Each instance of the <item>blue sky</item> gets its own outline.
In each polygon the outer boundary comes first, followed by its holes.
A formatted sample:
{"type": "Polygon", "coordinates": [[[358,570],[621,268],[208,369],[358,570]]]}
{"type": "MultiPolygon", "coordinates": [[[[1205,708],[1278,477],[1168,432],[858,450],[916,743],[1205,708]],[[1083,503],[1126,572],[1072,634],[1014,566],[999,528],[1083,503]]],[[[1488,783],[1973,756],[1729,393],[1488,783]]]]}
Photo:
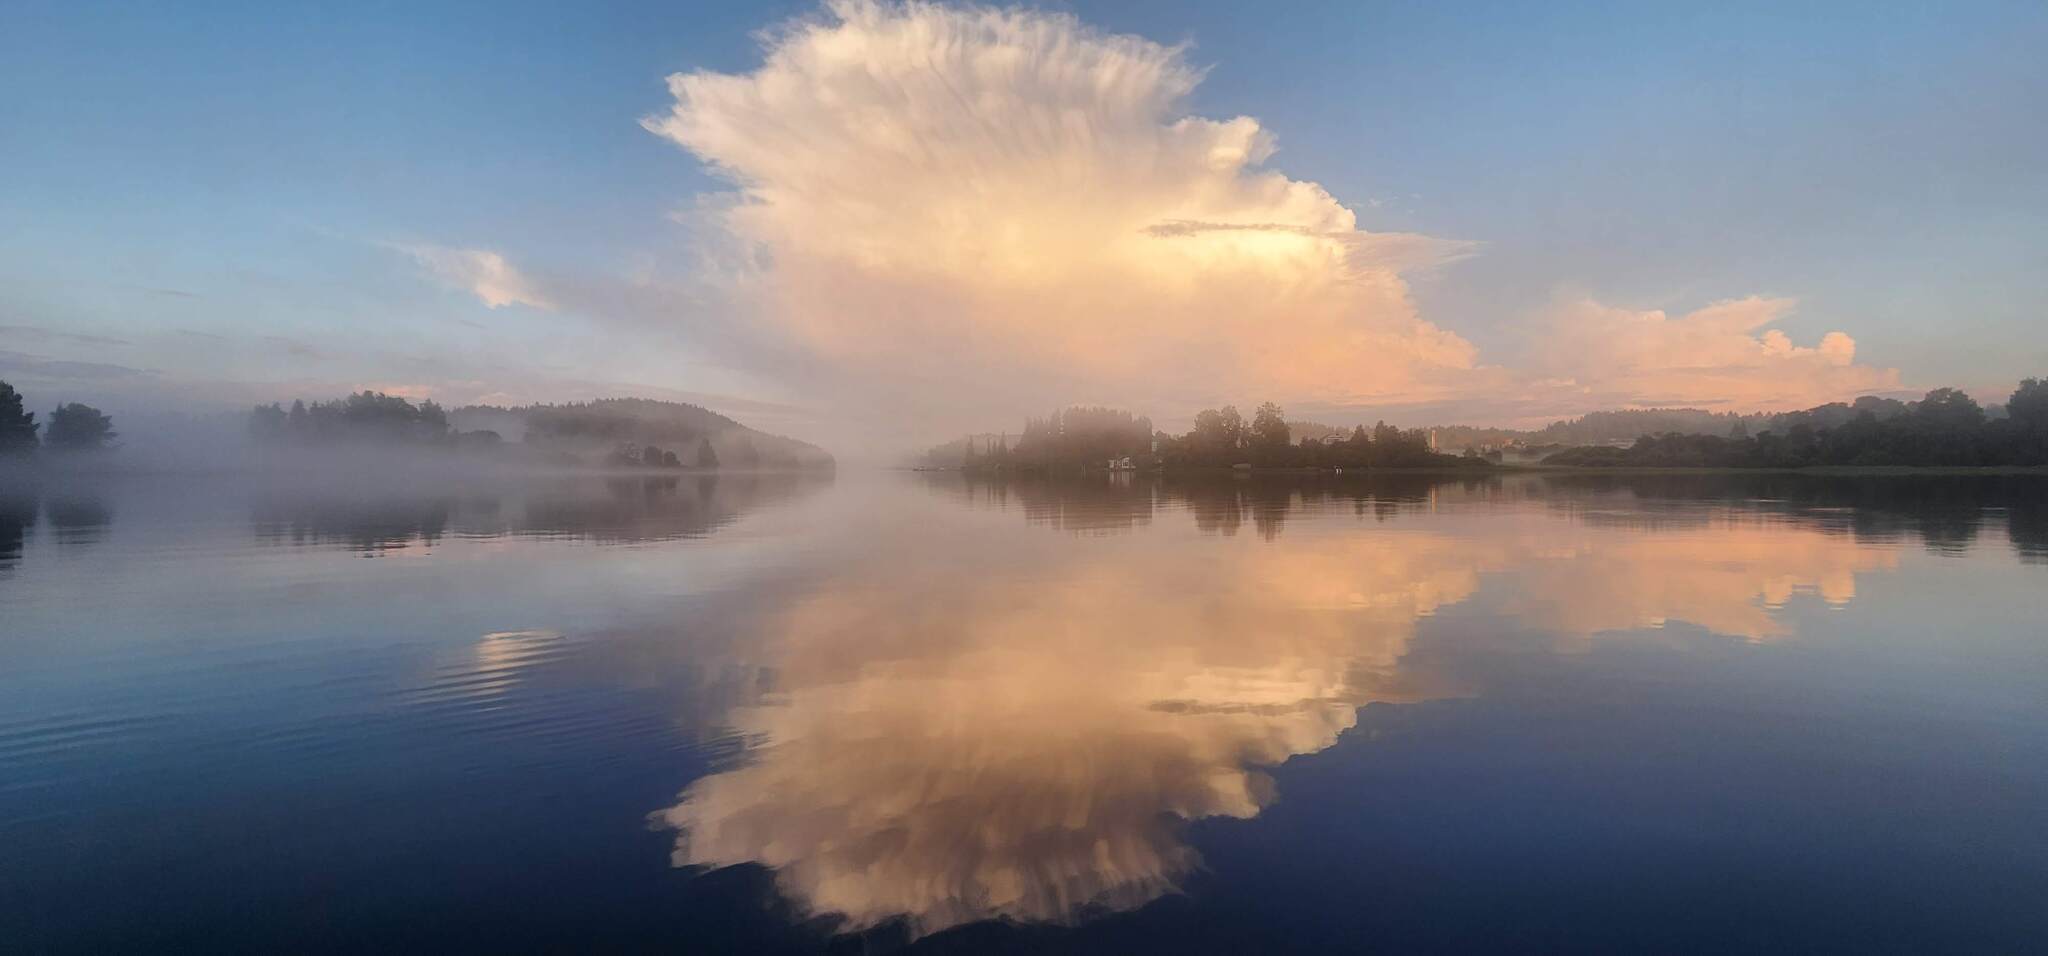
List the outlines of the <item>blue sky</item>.
{"type": "MultiPolygon", "coordinates": [[[[527,4],[29,4],[10,6],[0,55],[0,375],[36,386],[37,405],[104,395],[226,403],[313,388],[415,383],[453,399],[493,393],[525,400],[640,388],[799,404],[773,372],[692,344],[688,302],[645,324],[514,305],[495,309],[426,275],[406,245],[491,250],[540,275],[620,275],[689,260],[693,231],[669,214],[731,188],[690,154],[638,125],[675,105],[663,77],[678,72],[746,73],[762,62],[757,31],[816,8],[799,3],[527,4]]],[[[1835,329],[1855,337],[1857,362],[1899,369],[1906,387],[1957,383],[1994,392],[2048,368],[2048,56],[2048,5],[1896,4],[1205,4],[1122,2],[1043,4],[1101,30],[1190,45],[1185,59],[1208,72],[1184,105],[1194,116],[1254,116],[1280,147],[1266,166],[1319,185],[1357,213],[1360,228],[1478,242],[1477,253],[1410,280],[1419,312],[1492,356],[1513,357],[1529,315],[1564,296],[1681,314],[1721,300],[1761,294],[1798,300],[1777,325],[1803,344],[1835,329]]]]}

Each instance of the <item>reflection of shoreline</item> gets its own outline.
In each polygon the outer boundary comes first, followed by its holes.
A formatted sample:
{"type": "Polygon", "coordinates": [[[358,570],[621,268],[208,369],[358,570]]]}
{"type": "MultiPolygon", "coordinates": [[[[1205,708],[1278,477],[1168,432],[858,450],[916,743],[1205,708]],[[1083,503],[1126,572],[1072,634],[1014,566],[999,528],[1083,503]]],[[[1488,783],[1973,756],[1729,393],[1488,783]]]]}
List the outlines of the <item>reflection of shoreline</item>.
{"type": "Polygon", "coordinates": [[[1354,474],[1161,476],[979,477],[954,473],[921,473],[925,488],[981,508],[1007,511],[1013,502],[1023,508],[1027,522],[1075,532],[1121,532],[1149,522],[1161,510],[1182,508],[1202,516],[1202,530],[1231,535],[1249,521],[1264,537],[1278,536],[1290,514],[1344,507],[1385,520],[1405,511],[1500,505],[1546,499],[1578,512],[1587,510],[1590,496],[1619,496],[1616,507],[1626,510],[1640,505],[1686,507],[1707,501],[1770,513],[1832,533],[1850,533],[1872,543],[1916,536],[1928,549],[1947,552],[1967,548],[1984,528],[2001,525],[2021,560],[2048,563],[2048,476],[1980,473],[1964,475],[1917,472],[1846,478],[1802,472],[1601,469],[1572,471],[1541,469],[1478,477],[1379,472],[1354,474]]]}
{"type": "Polygon", "coordinates": [[[39,526],[45,526],[57,542],[64,545],[82,546],[97,543],[113,522],[113,514],[105,496],[89,484],[69,485],[46,491],[33,483],[9,483],[0,486],[0,575],[7,575],[20,562],[39,526]]]}
{"type": "Polygon", "coordinates": [[[337,545],[369,553],[402,548],[417,543],[432,546],[448,533],[472,538],[517,535],[576,537],[605,543],[670,540],[710,535],[752,511],[810,495],[834,483],[831,471],[616,475],[478,484],[429,484],[417,487],[264,487],[256,492],[249,512],[257,539],[299,545],[337,545]]]}

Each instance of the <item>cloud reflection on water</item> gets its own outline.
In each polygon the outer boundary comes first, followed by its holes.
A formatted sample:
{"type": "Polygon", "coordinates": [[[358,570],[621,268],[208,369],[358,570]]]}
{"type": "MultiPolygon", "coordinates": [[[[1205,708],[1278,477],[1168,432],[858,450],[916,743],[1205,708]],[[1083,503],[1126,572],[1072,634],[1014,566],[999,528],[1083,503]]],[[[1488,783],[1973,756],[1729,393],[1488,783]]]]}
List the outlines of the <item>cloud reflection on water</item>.
{"type": "MultiPolygon", "coordinates": [[[[1858,575],[1896,568],[1900,542],[1868,541],[1751,507],[1709,506],[1660,522],[1604,521],[1471,488],[1358,502],[1352,511],[1381,525],[1315,524],[1298,534],[1279,534],[1280,515],[1304,502],[1294,491],[1247,501],[1244,487],[1145,490],[1119,486],[1093,504],[1043,485],[1013,489],[1027,518],[1082,535],[986,539],[959,508],[893,530],[869,559],[822,581],[765,623],[759,651],[776,689],[727,718],[754,745],[743,764],[698,780],[659,819],[677,830],[677,865],[766,864],[783,892],[812,912],[843,915],[845,929],[869,928],[903,916],[920,933],[978,920],[1071,921],[1094,911],[1132,908],[1174,890],[1201,862],[1181,832],[1190,819],[1254,816],[1277,797],[1264,768],[1331,746],[1364,704],[1470,695],[1455,670],[1403,668],[1420,619],[1484,593],[1519,626],[1556,635],[1558,651],[1582,650],[1597,634],[1684,622],[1753,642],[1791,636],[1781,606],[1802,592],[1836,605],[1854,599],[1858,575]],[[1228,535],[1238,511],[1267,517],[1260,536],[1228,535]],[[1403,509],[1440,509],[1427,523],[1395,521],[1403,509]]],[[[969,502],[1007,509],[1008,493],[969,495],[969,502]]]]}

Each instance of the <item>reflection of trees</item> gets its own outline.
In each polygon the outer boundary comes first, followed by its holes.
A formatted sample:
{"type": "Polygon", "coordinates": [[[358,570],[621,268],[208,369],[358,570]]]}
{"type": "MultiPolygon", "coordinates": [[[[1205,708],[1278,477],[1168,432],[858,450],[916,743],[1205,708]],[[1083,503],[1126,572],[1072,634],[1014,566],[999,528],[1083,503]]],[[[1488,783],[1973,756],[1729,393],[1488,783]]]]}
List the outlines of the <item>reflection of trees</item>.
{"type": "Polygon", "coordinates": [[[1356,513],[1388,518],[1406,509],[1427,507],[1442,489],[1472,491],[1499,486],[1499,479],[1402,473],[1335,475],[1324,473],[1300,475],[1191,473],[1183,474],[982,475],[945,472],[925,475],[928,488],[958,497],[977,507],[1007,508],[1014,499],[1021,504],[1027,522],[1075,532],[1127,531],[1151,522],[1157,508],[1179,508],[1191,513],[1202,531],[1233,536],[1248,520],[1263,539],[1279,536],[1291,511],[1346,504],[1356,513]]]}
{"type": "Polygon", "coordinates": [[[1875,542],[1917,538],[1930,550],[1951,553],[1968,550],[1986,523],[2003,519],[2011,544],[2025,560],[2048,556],[2048,519],[2041,514],[2048,501],[2048,477],[2028,475],[1937,475],[1833,476],[1786,474],[1672,474],[1668,475],[1546,475],[1541,481],[1565,505],[1577,507],[1587,492],[1621,495],[1647,503],[1712,501],[1775,512],[1826,530],[1852,533],[1861,540],[1875,542]]]}
{"type": "Polygon", "coordinates": [[[566,483],[526,497],[519,532],[569,534],[604,541],[644,541],[709,535],[751,510],[814,492],[832,483],[830,472],[768,472],[760,473],[608,478],[596,486],[586,480],[566,483]]]}
{"type": "Polygon", "coordinates": [[[432,487],[414,490],[383,488],[351,493],[331,488],[274,489],[257,497],[252,516],[259,537],[305,545],[333,543],[368,552],[401,548],[416,542],[433,545],[448,533],[480,537],[514,534],[567,535],[603,541],[645,541],[708,535],[750,510],[817,490],[831,482],[830,472],[682,476],[578,477],[466,487],[432,487]]]}
{"type": "Polygon", "coordinates": [[[2038,489],[2030,494],[2018,494],[2005,503],[2010,540],[2023,562],[2034,564],[2048,564],[2048,489],[2038,489]]]}
{"type": "Polygon", "coordinates": [[[431,546],[443,536],[457,501],[452,497],[440,495],[407,495],[394,492],[357,497],[330,496],[272,495],[258,500],[251,513],[258,539],[288,541],[294,545],[341,544],[354,550],[373,552],[403,547],[417,540],[431,546]]]}
{"type": "Polygon", "coordinates": [[[954,497],[976,507],[1006,509],[1014,502],[1020,506],[1028,523],[1076,533],[1126,532],[1150,522],[1155,501],[1156,480],[1127,473],[1071,475],[1010,475],[954,472],[933,472],[922,475],[927,489],[954,497]]]}
{"type": "Polygon", "coordinates": [[[79,484],[41,495],[35,486],[0,487],[0,572],[8,571],[18,563],[25,549],[28,537],[36,525],[39,511],[43,522],[54,534],[56,541],[63,544],[86,544],[97,540],[112,520],[112,512],[103,499],[94,489],[79,484]]]}
{"type": "Polygon", "coordinates": [[[0,572],[10,571],[18,561],[25,547],[27,538],[36,523],[38,507],[35,495],[31,491],[0,489],[0,572]]]}
{"type": "Polygon", "coordinates": [[[1321,511],[1344,505],[1357,515],[1371,514],[1383,519],[1405,511],[1428,507],[1442,489],[1467,489],[1486,484],[1488,480],[1412,474],[1356,475],[1247,475],[1194,474],[1169,478],[1162,484],[1162,497],[1187,509],[1194,517],[1199,530],[1233,536],[1247,519],[1262,538],[1273,540],[1284,530],[1287,517],[1295,511],[1321,511]]]}
{"type": "Polygon", "coordinates": [[[1705,502],[1768,512],[1824,530],[1851,534],[1868,543],[1916,539],[1934,552],[1957,553],[1971,548],[1984,526],[2001,524],[2022,560],[2048,562],[2048,477],[2033,475],[1907,475],[1851,476],[1780,473],[1507,475],[1478,477],[1391,473],[1286,475],[1197,473],[1184,475],[974,476],[943,473],[927,479],[932,488],[953,493],[978,506],[1002,508],[1021,501],[1027,520],[1070,531],[1128,530],[1151,521],[1159,508],[1186,509],[1202,531],[1233,536],[1247,521],[1267,540],[1280,535],[1291,513],[1347,506],[1356,514],[1386,520],[1408,510],[1522,500],[1547,500],[1589,522],[1684,524],[1710,520],[1696,505],[1705,502]]]}
{"type": "Polygon", "coordinates": [[[112,513],[103,499],[82,491],[73,490],[52,495],[44,504],[45,517],[60,541],[85,542],[93,540],[112,522],[112,513]]]}

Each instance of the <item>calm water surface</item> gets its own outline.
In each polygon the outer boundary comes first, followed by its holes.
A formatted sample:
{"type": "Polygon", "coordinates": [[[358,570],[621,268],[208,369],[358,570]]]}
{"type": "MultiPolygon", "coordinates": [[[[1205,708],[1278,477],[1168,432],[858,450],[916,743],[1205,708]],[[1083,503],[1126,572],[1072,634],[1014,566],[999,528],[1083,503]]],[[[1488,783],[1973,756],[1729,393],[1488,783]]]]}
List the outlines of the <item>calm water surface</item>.
{"type": "Polygon", "coordinates": [[[267,951],[1390,951],[2038,950],[2048,935],[2048,485],[2040,479],[1726,477],[970,482],[956,476],[728,477],[488,480],[292,487],[229,481],[48,482],[0,491],[0,949],[267,951]]]}

